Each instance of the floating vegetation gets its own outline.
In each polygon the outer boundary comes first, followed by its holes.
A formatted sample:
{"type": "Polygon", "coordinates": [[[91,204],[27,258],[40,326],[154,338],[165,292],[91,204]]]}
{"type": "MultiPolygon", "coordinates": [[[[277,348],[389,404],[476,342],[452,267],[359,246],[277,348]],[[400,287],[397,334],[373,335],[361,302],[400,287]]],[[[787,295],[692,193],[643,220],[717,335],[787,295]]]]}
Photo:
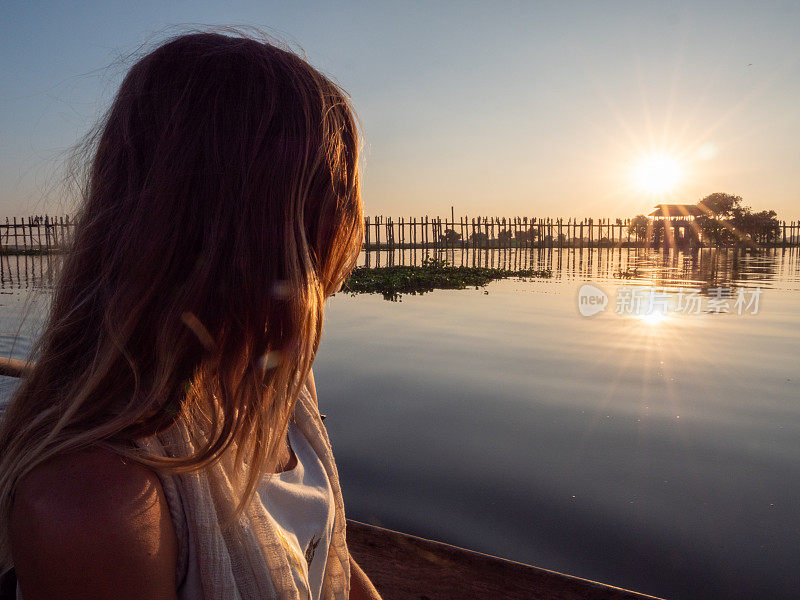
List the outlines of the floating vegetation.
{"type": "Polygon", "coordinates": [[[552,270],[520,269],[516,270],[508,269],[481,267],[451,266],[445,259],[425,258],[420,266],[394,266],[373,268],[367,267],[356,267],[343,285],[341,291],[353,295],[364,293],[381,293],[386,300],[399,301],[402,294],[421,294],[438,289],[463,289],[473,286],[477,289],[485,286],[493,280],[512,277],[527,278],[547,278],[552,276],[552,270]]]}

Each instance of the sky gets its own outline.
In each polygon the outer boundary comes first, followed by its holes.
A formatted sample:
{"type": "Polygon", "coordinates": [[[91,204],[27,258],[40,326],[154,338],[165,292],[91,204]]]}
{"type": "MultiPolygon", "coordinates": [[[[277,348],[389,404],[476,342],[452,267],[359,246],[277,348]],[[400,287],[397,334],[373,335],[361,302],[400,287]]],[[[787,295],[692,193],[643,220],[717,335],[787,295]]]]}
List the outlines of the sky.
{"type": "Polygon", "coordinates": [[[159,40],[192,26],[239,25],[255,26],[290,44],[349,93],[359,117],[364,141],[362,161],[365,214],[395,216],[462,215],[617,218],[648,212],[656,202],[693,203],[714,191],[736,194],[755,210],[774,209],[783,220],[800,217],[800,2],[337,2],[214,2],[6,2],[0,18],[0,216],[72,212],[61,184],[69,150],[103,114],[142,43],[151,49],[159,40]]]}

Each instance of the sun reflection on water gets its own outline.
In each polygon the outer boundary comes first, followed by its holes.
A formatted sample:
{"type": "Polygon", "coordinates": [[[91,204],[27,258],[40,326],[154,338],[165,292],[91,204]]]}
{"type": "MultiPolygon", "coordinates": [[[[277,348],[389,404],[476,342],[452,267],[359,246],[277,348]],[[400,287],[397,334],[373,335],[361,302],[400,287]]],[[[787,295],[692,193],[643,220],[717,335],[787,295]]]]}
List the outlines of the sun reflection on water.
{"type": "Polygon", "coordinates": [[[635,316],[636,319],[642,322],[647,325],[651,326],[655,326],[660,324],[664,322],[668,317],[666,313],[660,312],[652,312],[654,313],[639,315],[635,316]]]}

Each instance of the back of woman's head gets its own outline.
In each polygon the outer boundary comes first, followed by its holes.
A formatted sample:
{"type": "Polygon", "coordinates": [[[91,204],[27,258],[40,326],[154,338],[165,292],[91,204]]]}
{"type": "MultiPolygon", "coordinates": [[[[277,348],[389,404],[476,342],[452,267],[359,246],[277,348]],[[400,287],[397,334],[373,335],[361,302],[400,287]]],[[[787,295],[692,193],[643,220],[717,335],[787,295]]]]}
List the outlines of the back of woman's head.
{"type": "Polygon", "coordinates": [[[249,464],[246,495],[252,494],[258,479],[274,465],[291,411],[319,344],[324,299],[336,290],[353,266],[362,241],[363,227],[358,171],[358,134],[349,101],[339,88],[295,54],[247,36],[205,32],[176,36],[139,60],[127,74],[95,138],[72,247],[65,258],[48,319],[33,355],[36,365],[12,398],[0,429],[0,480],[3,560],[7,561],[6,527],[15,484],[34,467],[53,455],[99,443],[112,446],[156,467],[197,468],[218,459],[227,448],[237,447],[237,465],[249,464]],[[197,455],[166,461],[135,454],[129,442],[167,428],[180,417],[201,442],[197,455]]]}

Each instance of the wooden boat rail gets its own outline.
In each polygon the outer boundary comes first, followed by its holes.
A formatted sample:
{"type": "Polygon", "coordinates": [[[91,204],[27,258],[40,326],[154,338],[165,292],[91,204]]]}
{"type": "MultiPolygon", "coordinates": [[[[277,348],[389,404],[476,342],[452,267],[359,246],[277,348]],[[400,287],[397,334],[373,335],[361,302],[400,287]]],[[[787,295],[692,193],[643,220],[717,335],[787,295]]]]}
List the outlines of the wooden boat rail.
{"type": "MultiPolygon", "coordinates": [[[[347,524],[347,542],[350,553],[372,581],[384,600],[453,600],[478,599],[541,600],[653,600],[655,597],[505,559],[348,519],[347,524]]],[[[0,358],[0,376],[23,377],[32,364],[16,359],[0,358]]],[[[0,600],[6,599],[13,583],[6,575],[0,583],[0,600]]]]}

